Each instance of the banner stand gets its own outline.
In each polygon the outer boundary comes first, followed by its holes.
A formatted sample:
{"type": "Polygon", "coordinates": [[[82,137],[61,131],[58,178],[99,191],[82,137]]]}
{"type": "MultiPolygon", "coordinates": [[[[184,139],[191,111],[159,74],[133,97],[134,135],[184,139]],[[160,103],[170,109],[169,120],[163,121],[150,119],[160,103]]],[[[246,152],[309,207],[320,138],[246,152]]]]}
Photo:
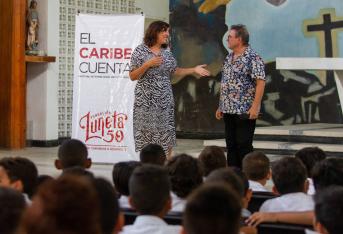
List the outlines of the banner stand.
{"type": "Polygon", "coordinates": [[[134,160],[139,160],[137,153],[135,151],[133,133],[133,113],[134,91],[136,82],[131,81],[129,77],[130,58],[135,47],[142,43],[144,31],[144,16],[140,14],[138,15],[94,15],[76,14],[75,36],[74,78],[73,91],[72,137],[80,140],[87,144],[89,155],[93,162],[114,163],[121,161],[134,160]]]}

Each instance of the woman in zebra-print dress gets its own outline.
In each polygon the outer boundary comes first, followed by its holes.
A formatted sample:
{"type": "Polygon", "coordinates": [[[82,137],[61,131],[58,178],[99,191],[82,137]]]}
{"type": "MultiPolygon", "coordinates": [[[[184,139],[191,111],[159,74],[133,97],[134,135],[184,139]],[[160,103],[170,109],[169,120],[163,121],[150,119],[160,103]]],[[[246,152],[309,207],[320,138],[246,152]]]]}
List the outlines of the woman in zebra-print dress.
{"type": "Polygon", "coordinates": [[[146,144],[153,143],[161,145],[166,153],[168,159],[171,156],[172,148],[176,144],[176,140],[174,118],[174,101],[171,83],[171,75],[174,74],[180,76],[184,76],[190,74],[196,74],[200,76],[208,76],[209,72],[204,67],[207,65],[201,65],[191,68],[178,68],[176,61],[168,48],[169,30],[169,24],[162,21],[155,21],[149,25],[144,37],[144,43],[136,47],[131,57],[130,72],[129,73],[131,80],[138,80],[135,90],[135,94],[133,118],[133,124],[135,144],[135,149],[138,153],[146,144]]]}

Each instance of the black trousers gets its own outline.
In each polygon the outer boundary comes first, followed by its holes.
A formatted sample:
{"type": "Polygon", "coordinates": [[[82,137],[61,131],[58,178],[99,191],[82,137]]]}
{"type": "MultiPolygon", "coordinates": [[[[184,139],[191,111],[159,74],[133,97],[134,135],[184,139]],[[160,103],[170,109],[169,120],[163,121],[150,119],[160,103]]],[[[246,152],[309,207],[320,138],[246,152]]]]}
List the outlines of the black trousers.
{"type": "Polygon", "coordinates": [[[229,166],[234,166],[242,169],[242,161],[245,155],[253,151],[253,138],[256,124],[256,120],[247,119],[243,119],[240,115],[234,114],[225,114],[225,112],[223,117],[225,125],[225,133],[227,152],[227,161],[229,166]]]}

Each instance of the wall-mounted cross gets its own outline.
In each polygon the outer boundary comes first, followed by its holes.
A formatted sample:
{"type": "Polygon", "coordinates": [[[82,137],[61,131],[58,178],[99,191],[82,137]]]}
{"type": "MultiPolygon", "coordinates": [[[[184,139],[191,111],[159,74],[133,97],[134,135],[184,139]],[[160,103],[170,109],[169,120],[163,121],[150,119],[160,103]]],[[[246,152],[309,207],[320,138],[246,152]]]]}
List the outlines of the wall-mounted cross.
{"type": "MultiPolygon", "coordinates": [[[[336,17],[335,13],[335,9],[324,9],[320,11],[320,18],[318,19],[304,20],[304,32],[306,36],[313,36],[313,34],[319,37],[320,50],[321,52],[320,56],[329,58],[336,57],[335,54],[338,50],[337,41],[337,30],[343,30],[343,18],[340,19],[336,17]]],[[[326,71],[327,82],[327,86],[331,87],[334,83],[333,78],[333,71],[326,71]]]]}

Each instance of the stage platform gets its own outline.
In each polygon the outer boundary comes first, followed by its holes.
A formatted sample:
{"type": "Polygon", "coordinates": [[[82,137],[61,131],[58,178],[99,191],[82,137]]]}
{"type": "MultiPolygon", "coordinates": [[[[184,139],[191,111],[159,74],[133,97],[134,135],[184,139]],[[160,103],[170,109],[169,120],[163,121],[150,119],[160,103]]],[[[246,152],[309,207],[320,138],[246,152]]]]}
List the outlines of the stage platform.
{"type": "MultiPolygon", "coordinates": [[[[298,150],[305,147],[316,146],[322,148],[330,156],[343,156],[343,124],[333,124],[318,123],[314,124],[302,124],[286,126],[257,127],[255,131],[254,143],[253,144],[255,149],[262,151],[268,154],[283,155],[293,155],[298,150]]],[[[216,140],[204,140],[204,146],[215,145],[225,147],[225,139],[218,139],[216,140]]]]}

